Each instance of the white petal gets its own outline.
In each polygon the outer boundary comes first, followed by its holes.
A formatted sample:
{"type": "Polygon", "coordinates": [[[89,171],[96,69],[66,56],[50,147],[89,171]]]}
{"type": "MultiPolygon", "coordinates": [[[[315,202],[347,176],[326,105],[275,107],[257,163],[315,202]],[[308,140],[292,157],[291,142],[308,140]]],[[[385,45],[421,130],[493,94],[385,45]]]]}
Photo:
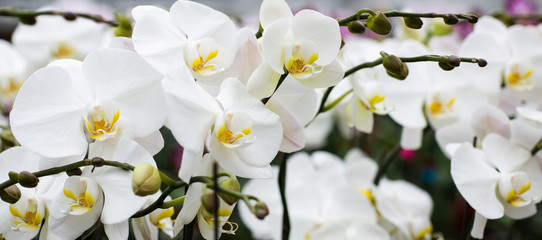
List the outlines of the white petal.
{"type": "Polygon", "coordinates": [[[419,94],[395,94],[390,97],[395,105],[395,109],[389,113],[390,117],[396,122],[404,127],[417,128],[424,128],[427,124],[424,115],[422,106],[423,102],[423,95],[419,94]]]}
{"type": "Polygon", "coordinates": [[[419,129],[413,128],[404,127],[402,128],[401,137],[401,147],[410,150],[416,150],[420,148],[422,144],[423,132],[423,128],[419,129]]]}
{"type": "Polygon", "coordinates": [[[333,86],[340,82],[343,78],[344,74],[344,71],[340,65],[337,60],[332,60],[328,65],[324,66],[322,72],[311,78],[303,79],[297,79],[300,83],[307,87],[312,88],[321,88],[333,86]]]}
{"type": "Polygon", "coordinates": [[[292,29],[294,36],[294,40],[306,39],[311,41],[318,46],[318,60],[315,62],[320,65],[326,65],[332,62],[337,56],[341,43],[341,39],[340,28],[336,20],[312,10],[302,10],[296,14],[292,21],[292,29]]]}
{"type": "Polygon", "coordinates": [[[279,79],[281,75],[273,70],[267,62],[262,62],[254,71],[250,76],[247,83],[247,91],[253,96],[257,98],[263,98],[268,97],[272,95],[278,83],[279,79]]]}
{"type": "Polygon", "coordinates": [[[129,233],[129,222],[130,221],[126,220],[124,221],[119,223],[113,224],[105,224],[104,222],[104,229],[106,234],[109,239],[120,239],[118,240],[124,239],[128,239],[129,233]]]}
{"type": "Polygon", "coordinates": [[[529,151],[519,146],[512,143],[512,142],[497,134],[488,134],[484,139],[482,143],[482,147],[484,151],[487,155],[490,162],[502,173],[510,173],[517,170],[520,166],[527,162],[532,157],[529,151]]]}
{"type": "Polygon", "coordinates": [[[473,226],[471,232],[472,237],[479,239],[483,239],[484,230],[486,225],[487,219],[487,218],[477,212],[475,212],[474,221],[473,226]]]}
{"type": "Polygon", "coordinates": [[[270,24],[282,18],[292,18],[293,16],[292,12],[289,7],[285,0],[264,0],[261,5],[260,9],[259,14],[260,23],[263,29],[267,29],[270,24]]]}
{"type": "Polygon", "coordinates": [[[272,97],[266,105],[270,110],[281,116],[281,122],[283,129],[283,139],[280,146],[279,150],[283,152],[293,152],[299,150],[303,148],[305,144],[305,136],[303,131],[303,127],[295,118],[292,113],[279,103],[274,102],[272,97]]]}
{"type": "Polygon", "coordinates": [[[191,184],[185,196],[185,200],[182,208],[177,217],[175,221],[174,228],[174,233],[175,235],[179,234],[182,229],[183,229],[184,225],[188,224],[194,220],[202,204],[201,199],[202,194],[203,196],[203,189],[204,185],[201,183],[195,183],[191,184]]]}
{"type": "Polygon", "coordinates": [[[485,217],[491,219],[496,219],[502,217],[504,213],[504,207],[497,198],[496,191],[497,184],[500,177],[499,173],[486,162],[483,152],[474,148],[465,142],[455,152],[451,160],[451,174],[455,184],[461,194],[470,205],[478,212],[485,217]]]}
{"type": "Polygon", "coordinates": [[[515,220],[518,219],[524,219],[532,216],[536,214],[537,211],[536,204],[530,204],[526,206],[522,207],[516,207],[509,204],[504,204],[505,209],[505,215],[515,220]]]}
{"type": "Polygon", "coordinates": [[[160,152],[164,146],[164,140],[162,135],[160,131],[156,131],[148,136],[140,138],[135,139],[135,140],[138,144],[142,146],[153,156],[160,152]]]}
{"type": "Polygon", "coordinates": [[[470,125],[468,121],[461,121],[445,126],[436,130],[435,135],[438,144],[441,149],[449,158],[453,154],[448,151],[443,151],[453,144],[457,144],[465,142],[472,142],[475,135],[472,129],[469,125],[470,125]]]}
{"type": "Polygon", "coordinates": [[[284,19],[284,18],[274,22],[264,31],[262,38],[262,49],[263,53],[264,61],[267,62],[274,71],[281,74],[284,72],[284,62],[285,60],[283,54],[284,46],[290,42],[285,42],[286,40],[289,29],[292,23],[291,19],[284,19]]]}
{"type": "Polygon", "coordinates": [[[13,110],[10,115],[10,121],[13,133],[17,140],[24,146],[41,155],[49,157],[60,157],[74,155],[78,155],[85,152],[87,148],[87,143],[86,138],[82,130],[82,120],[81,113],[84,103],[76,96],[72,87],[72,80],[66,71],[59,67],[52,66],[40,70],[36,72],[28,79],[20,90],[14,104],[13,110]]]}
{"type": "Polygon", "coordinates": [[[167,18],[169,14],[166,10],[159,8],[155,6],[147,5],[139,5],[132,9],[131,13],[133,18],[136,22],[140,21],[144,16],[150,15],[167,18]]]}
{"type": "Polygon", "coordinates": [[[537,123],[524,120],[520,118],[516,118],[510,122],[511,139],[516,143],[526,149],[531,149],[537,144],[540,139],[540,136],[542,136],[542,125],[537,123]]]}
{"type": "Polygon", "coordinates": [[[510,137],[510,121],[507,115],[503,111],[492,105],[487,105],[474,111],[471,118],[471,126],[474,131],[476,135],[481,140],[487,135],[491,133],[497,133],[504,137],[510,137]]]}

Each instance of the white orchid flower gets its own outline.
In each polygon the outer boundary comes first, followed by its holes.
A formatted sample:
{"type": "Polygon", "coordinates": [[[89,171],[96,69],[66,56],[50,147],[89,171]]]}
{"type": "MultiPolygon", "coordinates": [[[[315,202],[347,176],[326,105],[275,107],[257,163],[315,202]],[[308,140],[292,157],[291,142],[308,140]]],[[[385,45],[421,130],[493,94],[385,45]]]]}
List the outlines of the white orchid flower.
{"type": "Polygon", "coordinates": [[[32,151],[47,157],[81,156],[86,153],[89,141],[102,141],[120,136],[136,139],[156,135],[156,131],[163,125],[166,119],[166,107],[160,83],[161,75],[135,53],[119,49],[100,49],[89,54],[83,62],[72,60],[59,60],[36,72],[25,82],[15,102],[10,118],[12,130],[17,140],[32,151]]]}
{"type": "Polygon", "coordinates": [[[267,97],[272,94],[278,82],[278,74],[288,73],[306,87],[317,88],[333,86],[342,79],[344,73],[336,59],[341,43],[340,29],[337,21],[312,10],[302,10],[294,16],[284,0],[263,0],[260,10],[260,21],[264,30],[261,42],[264,61],[249,80],[248,89],[258,89],[258,96],[267,97]]]}
{"type": "MultiPolygon", "coordinates": [[[[159,238],[159,230],[161,230],[166,234],[172,238],[174,237],[173,226],[173,221],[171,218],[175,212],[173,207],[165,209],[159,208],[153,211],[146,216],[138,218],[131,219],[131,223],[133,227],[133,231],[136,239],[139,240],[143,240],[147,239],[158,240],[159,238]]],[[[151,204],[158,199],[162,191],[158,191],[157,193],[149,197],[145,206],[145,207],[151,204]]],[[[172,200],[169,196],[166,199],[166,201],[172,200]]]]}
{"type": "Polygon", "coordinates": [[[232,63],[237,52],[237,30],[231,19],[223,13],[202,4],[190,1],[180,0],[174,3],[169,12],[152,6],[138,6],[132,12],[136,21],[132,37],[135,50],[159,71],[165,74],[170,69],[185,65],[197,80],[218,85],[225,77],[217,75],[227,69],[232,63]]]}
{"type": "Polygon", "coordinates": [[[8,42],[4,40],[0,40],[0,52],[2,53],[0,59],[0,108],[3,113],[6,114],[10,112],[12,108],[13,102],[20,88],[26,79],[28,72],[28,64],[26,59],[8,42]]]}

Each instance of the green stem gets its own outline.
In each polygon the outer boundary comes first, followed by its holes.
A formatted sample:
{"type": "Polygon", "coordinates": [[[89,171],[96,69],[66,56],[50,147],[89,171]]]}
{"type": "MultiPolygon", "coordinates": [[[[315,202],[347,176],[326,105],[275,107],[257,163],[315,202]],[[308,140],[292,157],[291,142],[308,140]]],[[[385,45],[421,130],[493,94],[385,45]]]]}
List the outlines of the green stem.
{"type": "Polygon", "coordinates": [[[289,154],[281,153],[283,154],[279,169],[278,180],[279,187],[282,205],[283,207],[282,232],[282,239],[284,240],[289,240],[290,226],[289,213],[286,198],[286,191],[285,193],[286,187],[286,182],[287,160],[287,155],[289,154]]]}
{"type": "Polygon", "coordinates": [[[184,202],[185,198],[185,196],[182,196],[170,201],[168,201],[163,203],[160,208],[165,209],[175,206],[184,202]]]}
{"type": "Polygon", "coordinates": [[[391,149],[379,163],[379,167],[374,179],[373,182],[377,186],[380,180],[384,175],[389,167],[398,154],[400,149],[401,149],[399,142],[393,149],[391,149]]]}
{"type": "MultiPolygon", "coordinates": [[[[408,17],[431,18],[441,18],[443,19],[448,18],[448,14],[432,13],[414,13],[402,12],[394,10],[392,11],[382,12],[387,17],[408,17]]],[[[342,19],[339,19],[338,22],[340,26],[346,26],[347,23],[355,21],[367,19],[370,14],[359,14],[357,13],[342,19]]],[[[460,19],[466,20],[472,23],[476,22],[478,18],[472,14],[451,14],[460,19]]]]}
{"type": "Polygon", "coordinates": [[[49,10],[44,11],[24,10],[12,7],[0,7],[0,16],[12,17],[23,18],[35,18],[42,15],[62,16],[68,20],[72,20],[78,17],[89,19],[94,21],[98,23],[104,23],[109,25],[112,27],[116,27],[120,25],[115,21],[105,19],[98,15],[89,14],[85,13],[73,12],[68,12],[49,10]]]}
{"type": "Polygon", "coordinates": [[[268,97],[261,100],[264,105],[266,104],[273,95],[278,89],[283,82],[285,80],[289,73],[287,70],[285,73],[281,75],[277,84],[274,90],[272,95],[268,97]]]}
{"type": "Polygon", "coordinates": [[[322,112],[325,112],[329,110],[335,106],[339,103],[347,96],[351,93],[353,92],[353,88],[342,95],[331,103],[325,106],[322,110],[322,112]]]}
{"type": "Polygon", "coordinates": [[[164,201],[168,195],[176,189],[174,186],[168,186],[162,193],[156,201],[151,204],[147,207],[137,212],[133,215],[132,214],[131,218],[137,218],[142,217],[161,207],[164,202],[164,201]]]}

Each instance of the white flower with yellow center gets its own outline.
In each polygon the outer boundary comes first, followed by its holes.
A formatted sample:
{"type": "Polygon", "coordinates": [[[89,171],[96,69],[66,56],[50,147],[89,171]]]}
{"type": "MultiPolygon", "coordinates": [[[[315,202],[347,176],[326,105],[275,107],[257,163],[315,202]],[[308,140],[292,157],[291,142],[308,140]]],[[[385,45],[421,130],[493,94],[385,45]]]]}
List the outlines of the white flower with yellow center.
{"type": "Polygon", "coordinates": [[[4,40],[0,40],[0,88],[0,108],[2,113],[6,114],[10,112],[13,104],[14,99],[27,76],[27,62],[19,52],[8,42],[4,40]]]}
{"type": "MultiPolygon", "coordinates": [[[[153,211],[146,216],[138,218],[132,218],[131,223],[133,227],[133,231],[136,239],[151,239],[155,240],[159,239],[159,229],[172,238],[174,237],[173,226],[173,219],[171,219],[175,212],[173,207],[165,209],[159,208],[153,211]]],[[[146,206],[148,206],[158,199],[162,191],[158,191],[157,193],[148,198],[146,206]]],[[[165,200],[168,201],[172,199],[168,196],[165,200]]]]}
{"type": "Polygon", "coordinates": [[[86,154],[89,142],[105,140],[122,136],[135,139],[151,136],[164,124],[166,118],[165,103],[162,90],[159,83],[162,76],[134,52],[118,49],[100,49],[89,54],[83,62],[72,60],[58,60],[34,73],[25,83],[15,101],[13,110],[10,117],[13,132],[17,140],[32,151],[47,157],[61,157],[86,154]]]}
{"type": "Polygon", "coordinates": [[[271,95],[278,82],[278,75],[286,73],[290,74],[299,82],[307,87],[316,88],[328,87],[337,84],[342,78],[344,73],[336,59],[341,43],[340,29],[337,21],[313,10],[302,10],[294,16],[284,0],[263,0],[260,10],[260,21],[264,30],[261,42],[264,62],[260,65],[248,82],[249,90],[254,86],[260,86],[261,92],[258,96],[266,97],[271,95]],[[269,74],[274,72],[279,74],[269,74]]]}
{"type": "Polygon", "coordinates": [[[197,80],[217,85],[225,78],[216,75],[228,68],[234,60],[237,49],[237,30],[233,22],[228,16],[205,5],[191,1],[179,0],[174,3],[169,12],[156,7],[146,6],[138,6],[132,10],[135,21],[134,29],[132,38],[135,50],[159,71],[165,74],[170,69],[185,65],[197,80]]]}
{"type": "Polygon", "coordinates": [[[222,167],[227,171],[242,177],[271,177],[271,168],[269,164],[277,153],[282,140],[283,132],[279,117],[264,106],[261,101],[249,95],[240,81],[233,78],[229,78],[223,81],[218,95],[215,99],[204,90],[191,79],[185,76],[190,75],[185,68],[179,68],[168,74],[163,82],[169,109],[169,117],[167,126],[171,129],[176,140],[184,147],[182,164],[178,175],[185,181],[189,181],[203,154],[205,140],[207,136],[208,150],[222,167]]]}
{"type": "Polygon", "coordinates": [[[456,186],[463,197],[476,211],[475,222],[471,234],[477,238],[482,238],[485,225],[487,219],[497,219],[505,215],[514,219],[522,219],[534,215],[536,211],[536,204],[542,200],[542,173],[537,163],[530,154],[530,150],[526,149],[525,140],[516,138],[522,133],[512,132],[512,141],[496,134],[490,134],[483,139],[482,150],[473,148],[471,144],[465,143],[458,148],[452,157],[451,168],[452,177],[456,186]]]}
{"type": "Polygon", "coordinates": [[[373,128],[374,118],[373,113],[384,115],[394,110],[394,105],[391,101],[386,101],[386,96],[380,83],[375,80],[363,81],[365,82],[357,81],[352,82],[354,93],[347,104],[346,109],[346,119],[349,127],[353,127],[362,132],[371,133],[373,128]]]}

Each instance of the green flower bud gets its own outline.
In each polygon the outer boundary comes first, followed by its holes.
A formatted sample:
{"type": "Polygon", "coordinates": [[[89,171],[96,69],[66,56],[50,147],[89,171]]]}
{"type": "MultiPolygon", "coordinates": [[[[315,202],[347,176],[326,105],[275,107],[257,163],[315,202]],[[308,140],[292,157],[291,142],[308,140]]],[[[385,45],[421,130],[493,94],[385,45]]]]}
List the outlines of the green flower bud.
{"type": "Polygon", "coordinates": [[[455,67],[450,65],[448,62],[444,61],[439,61],[438,63],[439,67],[445,71],[449,71],[454,69],[455,67]]]}
{"type": "Polygon", "coordinates": [[[487,62],[485,59],[477,59],[477,63],[479,67],[483,67],[487,66],[488,63],[487,62]]]}
{"type": "Polygon", "coordinates": [[[367,19],[367,27],[372,31],[378,34],[383,35],[389,34],[391,31],[391,24],[387,17],[381,12],[378,12],[374,15],[370,15],[367,19]]]}
{"type": "Polygon", "coordinates": [[[5,190],[0,191],[0,197],[3,201],[11,204],[15,204],[20,198],[21,197],[21,193],[18,187],[14,185],[11,185],[11,186],[4,189],[5,190]]]}
{"type": "Polygon", "coordinates": [[[66,172],[68,176],[78,176],[82,175],[82,172],[80,168],[76,168],[68,170],[66,172]]]}
{"type": "Polygon", "coordinates": [[[29,188],[37,187],[39,180],[35,175],[30,172],[27,171],[23,171],[19,173],[18,178],[18,182],[21,186],[29,188]]]}
{"type": "Polygon", "coordinates": [[[72,21],[76,20],[77,16],[76,14],[68,12],[68,14],[67,12],[64,16],[64,19],[68,21],[72,21]]]}
{"type": "Polygon", "coordinates": [[[453,27],[444,23],[445,22],[437,21],[433,21],[430,26],[431,32],[433,35],[438,36],[444,36],[449,34],[453,32],[453,27]]]}
{"type": "Polygon", "coordinates": [[[255,205],[253,209],[253,213],[257,218],[261,220],[265,218],[269,213],[269,210],[265,203],[261,201],[258,201],[255,205]]]}
{"type": "Polygon", "coordinates": [[[452,14],[447,14],[446,17],[443,18],[444,22],[445,23],[449,25],[454,25],[458,23],[459,21],[458,17],[452,14]]]}
{"type": "Polygon", "coordinates": [[[418,17],[403,17],[404,22],[407,27],[413,29],[421,29],[421,28],[423,25],[423,21],[418,17]]]}
{"type": "Polygon", "coordinates": [[[127,16],[123,14],[115,14],[115,18],[116,20],[119,24],[119,26],[115,28],[114,32],[115,36],[124,37],[131,37],[133,29],[131,19],[127,16]]]}
{"type": "Polygon", "coordinates": [[[461,59],[458,57],[454,55],[450,55],[445,58],[447,58],[446,62],[451,66],[455,67],[459,67],[461,62],[461,59]]]}
{"type": "Polygon", "coordinates": [[[219,203],[215,204],[214,191],[210,190],[207,190],[201,197],[202,206],[203,206],[206,211],[210,213],[214,213],[216,209],[217,205],[219,205],[219,203]]]}
{"type": "Polygon", "coordinates": [[[16,182],[18,182],[19,177],[19,173],[12,171],[11,170],[8,174],[10,180],[16,182]]]}
{"type": "Polygon", "coordinates": [[[92,165],[96,167],[100,167],[104,165],[105,160],[103,158],[99,157],[95,157],[91,159],[91,161],[92,165]]]}
{"type": "Polygon", "coordinates": [[[478,17],[475,15],[472,14],[468,16],[468,20],[466,20],[470,23],[474,23],[473,24],[478,22],[478,17]]]}
{"type": "Polygon", "coordinates": [[[385,67],[386,71],[390,76],[400,80],[404,80],[408,75],[408,68],[406,64],[401,61],[402,60],[397,57],[398,56],[392,55],[383,54],[383,66],[385,67]]]}
{"type": "Polygon", "coordinates": [[[155,167],[148,163],[141,163],[134,168],[132,176],[132,189],[134,193],[139,196],[145,196],[150,195],[156,193],[160,189],[161,183],[161,179],[159,171],[155,167]]]}
{"type": "Polygon", "coordinates": [[[33,16],[21,16],[18,18],[20,22],[26,25],[32,25],[36,24],[37,21],[35,17],[33,16]]]}
{"type": "Polygon", "coordinates": [[[349,32],[355,34],[361,34],[365,32],[365,26],[361,23],[357,21],[355,21],[347,23],[347,27],[349,32]]]}
{"type": "MultiPolygon", "coordinates": [[[[237,179],[233,178],[231,178],[220,182],[219,185],[224,188],[237,192],[240,192],[240,185],[237,179]]],[[[219,192],[219,195],[227,204],[232,205],[239,200],[238,199],[237,197],[236,197],[223,192],[219,192]]]]}

